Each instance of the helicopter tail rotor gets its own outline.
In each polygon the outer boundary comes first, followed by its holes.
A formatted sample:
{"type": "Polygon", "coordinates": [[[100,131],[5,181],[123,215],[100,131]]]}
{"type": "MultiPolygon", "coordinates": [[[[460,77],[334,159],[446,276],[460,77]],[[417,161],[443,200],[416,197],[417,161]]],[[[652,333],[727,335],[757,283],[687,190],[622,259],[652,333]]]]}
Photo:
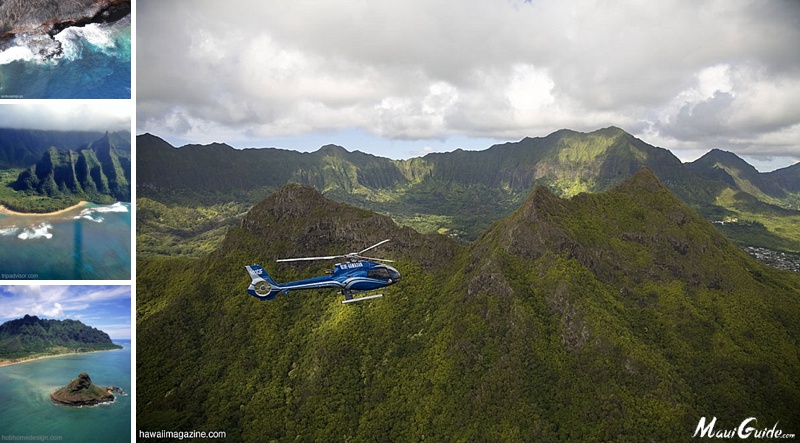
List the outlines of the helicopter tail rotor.
{"type": "Polygon", "coordinates": [[[251,283],[247,291],[251,295],[261,300],[272,300],[280,293],[284,292],[284,289],[273,280],[266,271],[259,265],[254,264],[245,267],[251,278],[251,283]]]}

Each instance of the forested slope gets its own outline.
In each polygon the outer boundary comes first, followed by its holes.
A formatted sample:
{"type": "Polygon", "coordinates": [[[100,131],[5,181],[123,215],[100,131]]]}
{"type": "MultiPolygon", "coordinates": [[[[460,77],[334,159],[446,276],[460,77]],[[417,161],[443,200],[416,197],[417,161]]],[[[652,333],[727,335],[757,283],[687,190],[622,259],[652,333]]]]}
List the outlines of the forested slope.
{"type": "Polygon", "coordinates": [[[762,425],[776,423],[789,433],[800,429],[796,408],[800,401],[800,325],[800,278],[793,273],[771,269],[750,259],[671,193],[646,169],[610,191],[563,200],[540,187],[515,211],[466,247],[443,236],[421,234],[394,224],[388,217],[327,200],[311,188],[289,185],[254,207],[216,251],[202,259],[140,259],[137,265],[137,422],[140,429],[226,429],[230,438],[247,441],[324,441],[330,439],[364,441],[589,441],[688,440],[703,415],[734,426],[754,414],[762,425]],[[392,239],[379,253],[394,260],[404,279],[387,290],[384,298],[346,307],[332,291],[293,292],[270,302],[260,302],[244,293],[249,280],[243,266],[259,261],[279,282],[321,274],[331,263],[274,264],[276,257],[338,254],[386,239],[392,239]]]}

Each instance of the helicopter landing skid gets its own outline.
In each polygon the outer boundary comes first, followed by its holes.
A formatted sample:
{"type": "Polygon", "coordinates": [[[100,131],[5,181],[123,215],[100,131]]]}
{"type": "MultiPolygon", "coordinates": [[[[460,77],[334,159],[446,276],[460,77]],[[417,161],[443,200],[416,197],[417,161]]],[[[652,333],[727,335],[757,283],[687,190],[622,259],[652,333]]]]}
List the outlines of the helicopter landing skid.
{"type": "Polygon", "coordinates": [[[342,302],[342,304],[346,304],[351,303],[372,299],[383,297],[383,293],[379,293],[381,294],[368,295],[356,298],[352,298],[352,294],[345,294],[346,299],[342,302]]]}

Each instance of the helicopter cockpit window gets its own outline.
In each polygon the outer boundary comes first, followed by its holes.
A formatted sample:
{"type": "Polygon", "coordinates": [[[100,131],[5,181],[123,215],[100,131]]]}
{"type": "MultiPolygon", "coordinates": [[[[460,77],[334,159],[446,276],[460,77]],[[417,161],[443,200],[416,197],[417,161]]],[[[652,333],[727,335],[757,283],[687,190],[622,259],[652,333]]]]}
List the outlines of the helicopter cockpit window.
{"type": "Polygon", "coordinates": [[[367,272],[367,276],[370,278],[384,279],[388,279],[389,278],[389,274],[386,268],[377,268],[376,269],[372,269],[367,272]]]}

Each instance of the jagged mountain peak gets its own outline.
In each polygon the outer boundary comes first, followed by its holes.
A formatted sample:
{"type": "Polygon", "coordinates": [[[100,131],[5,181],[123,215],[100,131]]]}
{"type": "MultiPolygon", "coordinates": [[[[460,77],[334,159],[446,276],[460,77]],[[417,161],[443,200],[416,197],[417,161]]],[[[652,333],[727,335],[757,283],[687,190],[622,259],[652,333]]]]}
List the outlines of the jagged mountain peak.
{"type": "Polygon", "coordinates": [[[613,190],[616,192],[626,192],[632,195],[636,195],[643,191],[653,193],[668,194],[678,200],[658,178],[651,168],[645,167],[641,167],[635,174],[619,183],[613,190]]]}
{"type": "Polygon", "coordinates": [[[348,150],[341,146],[333,144],[329,144],[321,147],[315,152],[325,156],[332,156],[343,155],[350,154],[348,150]]]}
{"type": "Polygon", "coordinates": [[[715,148],[693,162],[687,165],[689,169],[696,171],[707,176],[715,177],[733,187],[757,197],[769,196],[781,198],[786,196],[786,190],[792,188],[778,180],[770,180],[770,174],[763,174],[743,159],[734,153],[715,148]]]}
{"type": "Polygon", "coordinates": [[[152,146],[175,148],[168,142],[162,138],[156,135],[149,133],[144,133],[136,136],[137,143],[137,147],[143,147],[148,148],[152,146]]]}
{"type": "MultiPolygon", "coordinates": [[[[537,187],[522,206],[483,237],[493,245],[509,253],[534,260],[549,252],[565,255],[576,259],[598,276],[614,280],[622,277],[622,270],[641,279],[651,278],[658,279],[678,278],[690,281],[701,279],[696,271],[714,265],[706,261],[707,253],[740,257],[740,252],[699,215],[684,204],[662,184],[649,168],[642,169],[607,192],[592,194],[580,194],[569,199],[560,198],[543,187],[537,187]],[[639,251],[631,257],[625,251],[639,251]],[[638,254],[640,261],[631,259],[638,254]]],[[[715,273],[710,271],[702,273],[704,280],[715,273]]]]}
{"type": "Polygon", "coordinates": [[[235,148],[225,143],[219,142],[214,142],[207,144],[188,144],[180,147],[180,150],[184,150],[188,151],[192,150],[209,151],[213,152],[216,151],[237,151],[235,148]]]}
{"type": "Polygon", "coordinates": [[[256,220],[267,215],[266,212],[277,221],[287,218],[298,217],[309,217],[314,211],[319,209],[326,204],[326,200],[321,193],[311,186],[294,183],[291,183],[284,186],[257,205],[252,208],[245,220],[255,219],[256,220]]]}
{"type": "Polygon", "coordinates": [[[238,229],[229,232],[221,249],[222,253],[240,249],[240,242],[256,242],[260,253],[272,259],[277,258],[343,254],[360,250],[388,238],[390,242],[383,246],[377,254],[393,259],[412,257],[430,266],[438,266],[438,259],[452,257],[456,248],[456,242],[443,236],[434,234],[422,235],[410,228],[398,226],[390,217],[325,198],[319,191],[307,185],[287,184],[251,208],[239,227],[248,233],[243,235],[238,229]]]}
{"type": "Polygon", "coordinates": [[[758,173],[755,168],[733,152],[723,150],[718,148],[714,148],[690,164],[697,167],[704,166],[712,166],[721,165],[724,167],[733,167],[740,168],[743,172],[754,173],[758,173]]]}

